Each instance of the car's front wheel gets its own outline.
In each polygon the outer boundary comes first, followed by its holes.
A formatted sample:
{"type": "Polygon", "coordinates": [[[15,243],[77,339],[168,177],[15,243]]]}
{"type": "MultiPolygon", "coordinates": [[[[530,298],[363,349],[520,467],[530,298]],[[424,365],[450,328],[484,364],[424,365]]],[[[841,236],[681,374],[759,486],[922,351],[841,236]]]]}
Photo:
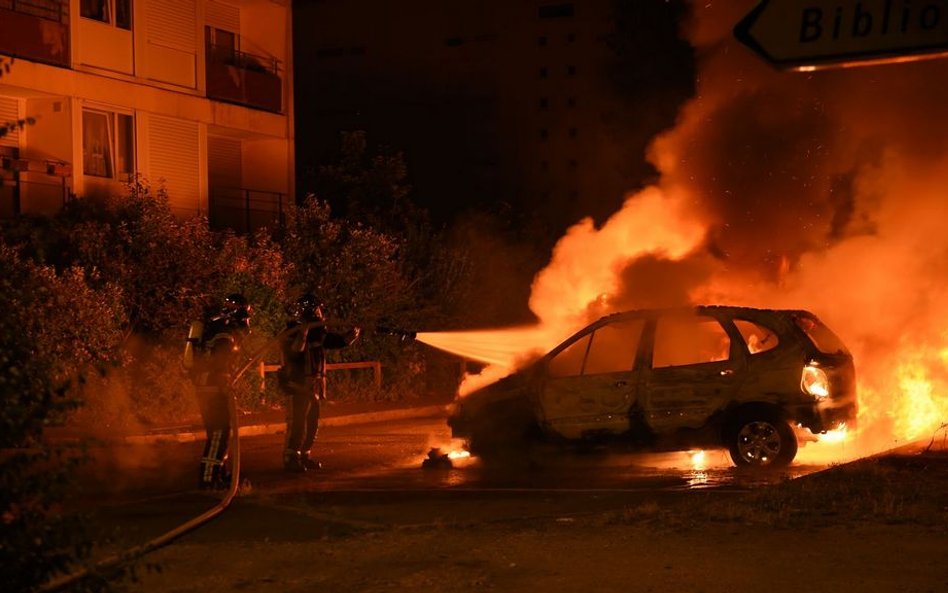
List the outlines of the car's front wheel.
{"type": "Polygon", "coordinates": [[[796,437],[789,423],[774,413],[759,411],[759,412],[742,414],[729,432],[728,442],[731,459],[739,467],[777,467],[789,465],[795,457],[798,449],[796,437]]]}

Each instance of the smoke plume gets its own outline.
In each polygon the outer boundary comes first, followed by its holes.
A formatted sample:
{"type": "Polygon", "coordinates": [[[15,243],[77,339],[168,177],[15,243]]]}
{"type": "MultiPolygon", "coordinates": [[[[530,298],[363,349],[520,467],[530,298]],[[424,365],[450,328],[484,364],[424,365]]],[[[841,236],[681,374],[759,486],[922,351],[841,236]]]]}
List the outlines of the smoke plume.
{"type": "Polygon", "coordinates": [[[557,245],[550,265],[537,276],[530,305],[543,322],[640,306],[715,303],[811,309],[840,334],[854,352],[860,381],[860,432],[852,454],[929,435],[948,419],[948,233],[948,119],[943,114],[948,87],[938,83],[948,72],[948,62],[943,60],[804,73],[778,72],[733,39],[731,29],[752,6],[751,2],[704,2],[694,4],[684,30],[699,58],[696,96],[683,107],[676,126],[654,140],[648,156],[662,174],[659,184],[629,197],[623,208],[597,230],[587,220],[578,224],[557,245]]]}

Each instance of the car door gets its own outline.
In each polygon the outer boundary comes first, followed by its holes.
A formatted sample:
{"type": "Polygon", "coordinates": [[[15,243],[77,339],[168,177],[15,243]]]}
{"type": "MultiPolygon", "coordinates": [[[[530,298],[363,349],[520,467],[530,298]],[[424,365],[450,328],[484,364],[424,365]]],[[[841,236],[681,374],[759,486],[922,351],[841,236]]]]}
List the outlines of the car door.
{"type": "Polygon", "coordinates": [[[688,314],[670,314],[658,318],[649,329],[651,352],[646,358],[650,363],[644,377],[640,403],[650,429],[657,434],[667,434],[683,428],[698,428],[705,424],[711,416],[729,402],[739,387],[744,363],[742,347],[716,318],[708,315],[688,314]]]}
{"type": "Polygon", "coordinates": [[[540,387],[539,400],[543,421],[548,429],[561,436],[570,439],[623,434],[629,430],[629,410],[636,397],[639,384],[639,371],[634,368],[645,322],[641,319],[626,319],[603,324],[576,338],[547,362],[544,379],[540,387]]]}

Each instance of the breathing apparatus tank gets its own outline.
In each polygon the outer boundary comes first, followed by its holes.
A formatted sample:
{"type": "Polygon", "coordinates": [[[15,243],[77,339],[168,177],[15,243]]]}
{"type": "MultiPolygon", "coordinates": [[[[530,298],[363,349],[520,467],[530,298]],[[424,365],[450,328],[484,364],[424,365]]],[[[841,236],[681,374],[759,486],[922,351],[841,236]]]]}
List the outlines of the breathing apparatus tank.
{"type": "Polygon", "coordinates": [[[200,343],[203,337],[204,329],[203,321],[196,320],[191,322],[188,335],[186,342],[183,360],[184,368],[188,370],[192,369],[194,365],[194,355],[196,346],[200,343]]]}

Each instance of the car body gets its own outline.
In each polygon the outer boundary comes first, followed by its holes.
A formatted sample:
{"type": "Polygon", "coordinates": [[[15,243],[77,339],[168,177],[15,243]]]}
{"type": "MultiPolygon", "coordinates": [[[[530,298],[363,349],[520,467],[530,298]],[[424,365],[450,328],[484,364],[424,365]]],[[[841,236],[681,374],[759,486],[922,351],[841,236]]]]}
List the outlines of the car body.
{"type": "Polygon", "coordinates": [[[726,306],[702,306],[690,308],[638,310],[608,315],[583,328],[538,360],[510,376],[457,400],[448,422],[455,437],[466,439],[473,454],[501,455],[529,439],[581,444],[624,443],[662,450],[727,447],[736,466],[787,465],[794,459],[798,445],[796,433],[802,428],[818,434],[854,422],[857,408],[854,360],[839,338],[812,313],[801,310],[773,310],[726,306]]]}

